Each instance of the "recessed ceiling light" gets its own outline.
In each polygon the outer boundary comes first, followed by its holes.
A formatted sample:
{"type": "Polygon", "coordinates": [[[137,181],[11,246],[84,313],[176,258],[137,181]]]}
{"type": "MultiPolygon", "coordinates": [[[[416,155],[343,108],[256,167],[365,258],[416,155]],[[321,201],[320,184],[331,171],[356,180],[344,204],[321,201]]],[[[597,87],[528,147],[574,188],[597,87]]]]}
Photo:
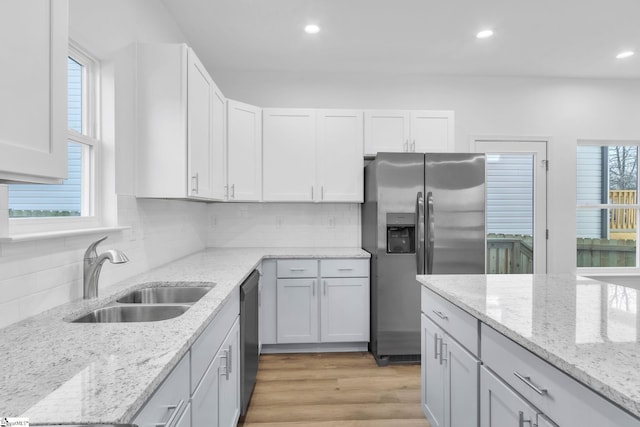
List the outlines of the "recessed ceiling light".
{"type": "Polygon", "coordinates": [[[312,24],[308,24],[310,25],[305,26],[304,31],[309,34],[315,34],[319,32],[320,31],[320,27],[318,25],[312,24]]]}
{"type": "Polygon", "coordinates": [[[488,38],[494,35],[494,33],[492,30],[488,29],[487,30],[483,30],[477,33],[476,37],[480,39],[488,38]]]}
{"type": "Polygon", "coordinates": [[[617,55],[616,56],[617,59],[622,59],[630,57],[634,55],[634,52],[632,51],[626,51],[622,52],[617,55]]]}

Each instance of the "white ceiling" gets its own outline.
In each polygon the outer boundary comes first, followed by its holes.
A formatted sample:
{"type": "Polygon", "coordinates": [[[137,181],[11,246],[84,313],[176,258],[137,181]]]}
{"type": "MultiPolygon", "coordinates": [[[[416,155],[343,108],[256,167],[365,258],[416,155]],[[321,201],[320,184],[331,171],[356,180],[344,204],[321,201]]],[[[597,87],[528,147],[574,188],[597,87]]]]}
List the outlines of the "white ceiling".
{"type": "Polygon", "coordinates": [[[360,72],[580,77],[607,78],[640,78],[640,0],[318,0],[163,0],[203,62],[210,70],[241,71],[360,72]],[[495,37],[484,40],[475,39],[476,32],[487,27],[494,28],[495,37]],[[322,29],[318,35],[307,35],[302,28],[308,23],[317,23],[322,29]],[[614,55],[624,50],[636,50],[636,55],[625,60],[617,60],[614,55]]]}

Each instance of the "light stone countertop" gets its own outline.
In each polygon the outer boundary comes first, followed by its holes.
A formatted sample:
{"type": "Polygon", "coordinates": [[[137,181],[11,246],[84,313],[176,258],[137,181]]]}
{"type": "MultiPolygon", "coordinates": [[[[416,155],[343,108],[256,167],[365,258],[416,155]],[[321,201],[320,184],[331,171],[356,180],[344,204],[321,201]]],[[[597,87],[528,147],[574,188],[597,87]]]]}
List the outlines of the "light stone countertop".
{"type": "Polygon", "coordinates": [[[550,274],[546,275],[447,275],[417,276],[418,282],[550,363],[580,382],[623,407],[636,416],[640,416],[640,290],[573,275],[550,274]]]}
{"type": "Polygon", "coordinates": [[[369,258],[369,254],[359,248],[244,248],[240,249],[207,249],[101,290],[98,300],[77,300],[54,308],[0,330],[0,417],[29,417],[31,425],[44,424],[126,423],[130,421],[186,352],[229,297],[260,262],[267,258],[369,258]],[[141,323],[81,324],[67,322],[108,303],[133,289],[144,287],[146,282],[165,282],[215,282],[216,286],[181,316],[164,321],[141,323]]]}

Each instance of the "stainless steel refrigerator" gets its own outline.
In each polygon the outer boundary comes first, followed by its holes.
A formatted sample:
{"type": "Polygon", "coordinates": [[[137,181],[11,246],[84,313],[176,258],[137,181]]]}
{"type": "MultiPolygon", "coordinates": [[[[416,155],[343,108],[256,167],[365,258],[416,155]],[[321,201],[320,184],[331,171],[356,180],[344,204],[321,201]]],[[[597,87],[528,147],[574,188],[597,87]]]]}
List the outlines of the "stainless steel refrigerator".
{"type": "Polygon", "coordinates": [[[420,350],[420,291],[415,275],[420,274],[483,274],[485,270],[485,155],[472,153],[378,153],[376,157],[365,169],[365,201],[362,207],[362,247],[371,254],[371,351],[380,365],[395,362],[419,360],[420,350]]]}

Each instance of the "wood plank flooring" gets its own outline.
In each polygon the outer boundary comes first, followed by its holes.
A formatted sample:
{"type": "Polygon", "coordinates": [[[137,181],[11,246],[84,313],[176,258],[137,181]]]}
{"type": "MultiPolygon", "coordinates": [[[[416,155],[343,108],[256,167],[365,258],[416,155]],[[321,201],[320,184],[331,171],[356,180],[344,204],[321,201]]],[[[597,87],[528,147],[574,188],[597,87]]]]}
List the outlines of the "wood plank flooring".
{"type": "Polygon", "coordinates": [[[246,417],[239,423],[240,427],[365,427],[430,427],[422,412],[420,405],[420,364],[378,367],[370,353],[318,353],[314,354],[292,354],[262,355],[256,385],[246,417]]]}

